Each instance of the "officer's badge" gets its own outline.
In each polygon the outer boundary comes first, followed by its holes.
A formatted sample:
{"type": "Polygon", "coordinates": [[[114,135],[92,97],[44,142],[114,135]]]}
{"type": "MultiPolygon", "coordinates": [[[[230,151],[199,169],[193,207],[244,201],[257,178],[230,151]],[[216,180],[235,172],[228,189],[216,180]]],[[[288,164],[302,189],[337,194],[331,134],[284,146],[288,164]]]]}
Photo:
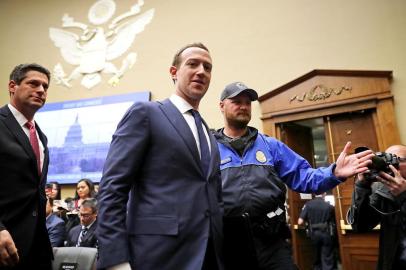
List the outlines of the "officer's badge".
{"type": "Polygon", "coordinates": [[[259,162],[264,163],[267,161],[265,154],[261,151],[260,150],[256,152],[256,158],[259,162]]]}

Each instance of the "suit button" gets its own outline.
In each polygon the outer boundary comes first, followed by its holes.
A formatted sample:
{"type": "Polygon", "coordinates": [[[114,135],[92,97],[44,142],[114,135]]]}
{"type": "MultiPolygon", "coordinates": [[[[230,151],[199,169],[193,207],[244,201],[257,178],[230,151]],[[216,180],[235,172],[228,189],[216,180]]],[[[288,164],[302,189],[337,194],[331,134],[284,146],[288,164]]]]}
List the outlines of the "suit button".
{"type": "Polygon", "coordinates": [[[32,216],[35,216],[33,217],[37,216],[37,212],[35,211],[33,211],[32,214],[32,216]]]}
{"type": "Polygon", "coordinates": [[[208,217],[212,216],[211,215],[211,214],[210,210],[206,210],[205,212],[205,216],[208,217]]]}

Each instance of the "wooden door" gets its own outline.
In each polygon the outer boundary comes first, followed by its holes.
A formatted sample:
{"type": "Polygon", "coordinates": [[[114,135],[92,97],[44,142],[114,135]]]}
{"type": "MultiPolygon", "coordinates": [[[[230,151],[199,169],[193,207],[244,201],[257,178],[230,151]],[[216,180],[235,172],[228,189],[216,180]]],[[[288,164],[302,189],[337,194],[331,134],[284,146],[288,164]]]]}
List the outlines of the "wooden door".
{"type": "MultiPolygon", "coordinates": [[[[356,270],[375,269],[378,255],[378,231],[365,234],[358,234],[351,230],[351,226],[346,222],[346,214],[351,203],[351,197],[354,185],[354,179],[350,178],[334,189],[335,201],[335,210],[342,267],[343,270],[356,270]]],[[[374,110],[364,111],[347,113],[326,117],[325,126],[327,142],[329,145],[329,156],[330,162],[335,162],[347,141],[352,141],[352,150],[360,146],[366,146],[375,151],[378,151],[378,143],[373,120],[374,110]]]]}
{"type": "MultiPolygon", "coordinates": [[[[287,197],[287,205],[289,224],[291,225],[293,257],[300,270],[312,269],[315,256],[311,241],[306,237],[305,230],[299,229],[296,224],[305,201],[301,199],[299,193],[288,190],[287,197]]],[[[297,153],[303,157],[314,167],[314,153],[313,140],[311,128],[291,123],[285,123],[280,126],[281,140],[297,153]]]]}

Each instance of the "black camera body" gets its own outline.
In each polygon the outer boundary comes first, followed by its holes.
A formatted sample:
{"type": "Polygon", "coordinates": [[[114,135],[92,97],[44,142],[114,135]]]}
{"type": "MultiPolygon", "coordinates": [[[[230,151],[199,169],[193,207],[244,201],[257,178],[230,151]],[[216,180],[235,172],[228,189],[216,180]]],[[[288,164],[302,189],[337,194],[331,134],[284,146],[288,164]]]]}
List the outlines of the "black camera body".
{"type": "MultiPolygon", "coordinates": [[[[394,175],[392,171],[389,166],[390,165],[394,166],[397,169],[399,169],[399,158],[394,154],[383,152],[376,152],[374,157],[372,157],[372,162],[369,166],[368,164],[369,172],[365,173],[365,177],[371,180],[375,180],[381,171],[393,176],[394,175]]],[[[355,153],[358,153],[370,149],[366,147],[359,147],[355,149],[355,153]]]]}

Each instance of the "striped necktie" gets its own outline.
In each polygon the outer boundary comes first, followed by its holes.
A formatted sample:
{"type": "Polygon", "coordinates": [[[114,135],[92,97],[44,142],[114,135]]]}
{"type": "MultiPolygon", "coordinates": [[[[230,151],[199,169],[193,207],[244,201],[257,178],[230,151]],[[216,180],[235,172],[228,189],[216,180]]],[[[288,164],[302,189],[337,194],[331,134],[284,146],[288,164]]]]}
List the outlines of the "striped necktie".
{"type": "Polygon", "coordinates": [[[81,233],[80,233],[77,244],[77,245],[75,246],[80,247],[82,242],[88,231],[88,228],[86,227],[82,227],[81,233]]]}

